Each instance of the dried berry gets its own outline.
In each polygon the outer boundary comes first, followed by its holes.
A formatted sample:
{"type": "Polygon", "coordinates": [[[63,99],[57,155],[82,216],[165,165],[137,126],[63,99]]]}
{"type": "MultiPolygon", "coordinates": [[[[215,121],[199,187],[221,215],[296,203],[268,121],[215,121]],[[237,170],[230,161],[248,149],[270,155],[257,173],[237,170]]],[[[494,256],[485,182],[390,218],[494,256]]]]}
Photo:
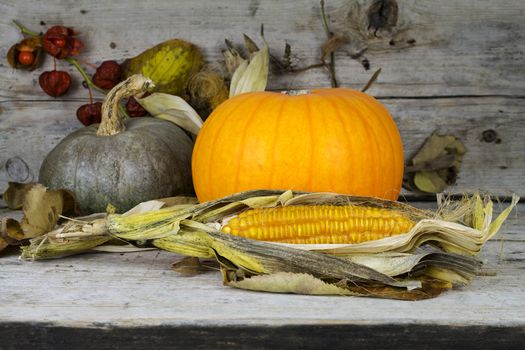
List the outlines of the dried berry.
{"type": "Polygon", "coordinates": [[[127,102],[126,105],[126,110],[129,116],[132,117],[142,117],[146,115],[147,111],[138,103],[134,97],[130,97],[127,102]]]}
{"type": "Polygon", "coordinates": [[[30,37],[32,38],[27,38],[16,44],[11,47],[8,51],[7,55],[7,59],[10,65],[14,68],[19,69],[32,70],[36,68],[40,65],[41,61],[42,55],[41,37],[30,37]]]}
{"type": "Polygon", "coordinates": [[[83,125],[88,126],[92,124],[101,122],[101,114],[102,102],[97,102],[95,103],[91,103],[80,106],[77,110],[76,114],[78,119],[83,125]]]}
{"type": "Polygon", "coordinates": [[[84,46],[84,45],[79,39],[75,38],[76,33],[70,28],[62,26],[52,26],[44,35],[42,41],[44,50],[51,55],[61,59],[71,55],[78,55],[84,46]]]}
{"type": "Polygon", "coordinates": [[[112,61],[104,61],[97,69],[92,79],[93,83],[100,88],[108,90],[112,88],[116,85],[121,81],[121,68],[119,64],[115,61],[111,60],[112,61]]]}
{"type": "Polygon", "coordinates": [[[53,71],[47,71],[42,73],[39,77],[39,84],[45,93],[53,97],[57,97],[65,94],[68,90],[71,84],[71,78],[68,72],[55,70],[53,71]]]}
{"type": "Polygon", "coordinates": [[[18,55],[18,61],[21,65],[28,66],[32,65],[34,61],[35,57],[35,56],[32,51],[20,51],[18,55]]]}

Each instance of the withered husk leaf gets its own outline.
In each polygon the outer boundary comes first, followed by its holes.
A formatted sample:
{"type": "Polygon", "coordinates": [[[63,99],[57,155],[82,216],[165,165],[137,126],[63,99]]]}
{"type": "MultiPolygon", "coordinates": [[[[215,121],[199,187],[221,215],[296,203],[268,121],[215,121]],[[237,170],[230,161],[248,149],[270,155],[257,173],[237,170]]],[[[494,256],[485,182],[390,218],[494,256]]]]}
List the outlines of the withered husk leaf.
{"type": "Polygon", "coordinates": [[[165,207],[168,207],[178,205],[185,205],[189,204],[194,205],[198,204],[198,202],[197,198],[188,196],[177,196],[175,197],[170,197],[159,199],[159,201],[163,202],[165,207]]]}
{"type": "Polygon", "coordinates": [[[230,80],[236,70],[245,60],[239,52],[235,47],[232,42],[225,38],[225,41],[227,48],[224,50],[222,52],[226,67],[230,80]]]}
{"type": "Polygon", "coordinates": [[[154,93],[143,98],[136,98],[137,102],[153,116],[157,118],[169,121],[194,134],[197,135],[203,124],[203,120],[193,108],[182,97],[164,93],[154,93]]]}
{"type": "MultiPolygon", "coordinates": [[[[225,283],[240,288],[286,293],[354,295],[407,300],[418,300],[436,296],[455,285],[466,285],[475,276],[481,264],[477,256],[485,242],[496,233],[519,199],[514,195],[510,205],[492,220],[493,205],[489,197],[468,196],[457,202],[440,196],[438,212],[424,211],[406,204],[373,198],[324,193],[294,193],[290,191],[268,191],[260,190],[241,193],[210,202],[195,204],[178,204],[160,209],[144,208],[135,214],[109,215],[107,220],[102,219],[93,235],[80,224],[81,232],[69,232],[47,235],[48,243],[40,237],[30,242],[34,248],[31,258],[47,258],[65,251],[68,245],[57,246],[55,241],[60,238],[69,240],[77,245],[83,239],[96,243],[95,239],[107,239],[111,236],[126,240],[147,241],[158,248],[191,257],[210,258],[216,259],[223,273],[225,283]],[[358,244],[326,245],[289,245],[246,239],[220,232],[222,220],[252,208],[300,205],[327,205],[366,205],[403,211],[418,223],[409,232],[391,237],[358,244]],[[42,257],[37,250],[42,248],[46,254],[42,257]]],[[[193,259],[186,259],[175,266],[184,273],[194,274],[200,263],[193,259]]]]}
{"type": "Polygon", "coordinates": [[[436,280],[435,281],[425,280],[421,283],[421,288],[407,290],[403,288],[366,283],[357,283],[353,281],[341,280],[330,283],[324,281],[309,274],[301,273],[278,272],[272,274],[252,276],[247,278],[237,278],[237,275],[229,274],[224,274],[227,284],[233,287],[243,289],[276,293],[288,293],[308,295],[334,295],[363,296],[392,299],[405,300],[420,300],[434,297],[452,286],[448,283],[436,280]]]}
{"type": "Polygon", "coordinates": [[[268,79],[269,61],[270,58],[268,45],[265,43],[263,47],[252,56],[249,62],[245,61],[240,64],[233,75],[230,83],[229,98],[243,93],[259,91],[264,91],[266,87],[268,79]]]}
{"type": "Polygon", "coordinates": [[[46,235],[41,235],[30,240],[30,245],[26,246],[22,246],[21,258],[27,260],[40,260],[52,258],[59,258],[84,253],[109,241],[112,237],[108,236],[93,236],[85,239],[73,240],[68,240],[66,243],[52,240],[46,235]]]}
{"type": "Polygon", "coordinates": [[[28,191],[36,185],[36,183],[27,183],[9,182],[7,190],[3,194],[3,199],[7,205],[9,209],[14,210],[18,210],[22,208],[25,197],[28,191]]]}
{"type": "Polygon", "coordinates": [[[244,34],[243,33],[244,41],[244,45],[246,49],[250,54],[251,55],[259,51],[259,47],[257,45],[248,35],[244,34]]]}

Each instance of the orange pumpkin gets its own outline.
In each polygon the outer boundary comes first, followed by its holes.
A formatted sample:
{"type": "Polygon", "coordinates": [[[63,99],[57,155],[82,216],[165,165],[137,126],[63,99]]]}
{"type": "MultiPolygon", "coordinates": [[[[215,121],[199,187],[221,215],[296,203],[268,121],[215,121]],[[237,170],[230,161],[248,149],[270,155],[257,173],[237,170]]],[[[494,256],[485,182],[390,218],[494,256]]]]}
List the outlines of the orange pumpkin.
{"type": "Polygon", "coordinates": [[[256,92],[239,95],[229,99],[216,108],[204,124],[197,138],[192,157],[192,172],[196,194],[201,202],[215,199],[241,191],[257,189],[288,189],[310,191],[323,191],[347,194],[379,197],[394,200],[399,197],[404,167],[402,143],[396,124],[384,106],[371,96],[348,88],[328,88],[309,91],[304,94],[290,95],[273,92],[256,92]]]}

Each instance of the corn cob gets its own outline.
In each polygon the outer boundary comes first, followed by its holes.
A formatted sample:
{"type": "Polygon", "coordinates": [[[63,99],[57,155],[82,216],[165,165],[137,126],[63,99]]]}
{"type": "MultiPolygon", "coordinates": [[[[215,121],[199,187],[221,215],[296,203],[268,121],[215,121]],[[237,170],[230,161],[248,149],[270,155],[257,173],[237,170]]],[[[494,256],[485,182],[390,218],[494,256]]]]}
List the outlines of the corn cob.
{"type": "Polygon", "coordinates": [[[346,206],[324,205],[315,206],[299,205],[271,208],[261,208],[247,210],[232,218],[221,228],[222,232],[253,239],[286,243],[305,244],[334,244],[338,243],[353,244],[379,239],[407,232],[416,224],[404,213],[394,209],[388,209],[366,206],[344,205],[346,206]]]}

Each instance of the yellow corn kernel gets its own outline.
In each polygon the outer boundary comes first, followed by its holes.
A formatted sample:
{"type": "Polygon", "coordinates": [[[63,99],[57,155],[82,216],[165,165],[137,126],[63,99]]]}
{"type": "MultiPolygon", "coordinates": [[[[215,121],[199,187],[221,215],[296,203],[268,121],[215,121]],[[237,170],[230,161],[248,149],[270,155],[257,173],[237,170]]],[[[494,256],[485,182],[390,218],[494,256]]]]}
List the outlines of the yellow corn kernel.
{"type": "Polygon", "coordinates": [[[302,205],[282,207],[251,209],[243,212],[237,216],[230,219],[222,228],[222,232],[252,239],[287,243],[306,244],[333,244],[337,243],[354,244],[366,241],[379,239],[407,232],[414,226],[415,222],[404,213],[394,209],[388,209],[365,206],[337,206],[331,205],[309,206],[302,205]]]}

